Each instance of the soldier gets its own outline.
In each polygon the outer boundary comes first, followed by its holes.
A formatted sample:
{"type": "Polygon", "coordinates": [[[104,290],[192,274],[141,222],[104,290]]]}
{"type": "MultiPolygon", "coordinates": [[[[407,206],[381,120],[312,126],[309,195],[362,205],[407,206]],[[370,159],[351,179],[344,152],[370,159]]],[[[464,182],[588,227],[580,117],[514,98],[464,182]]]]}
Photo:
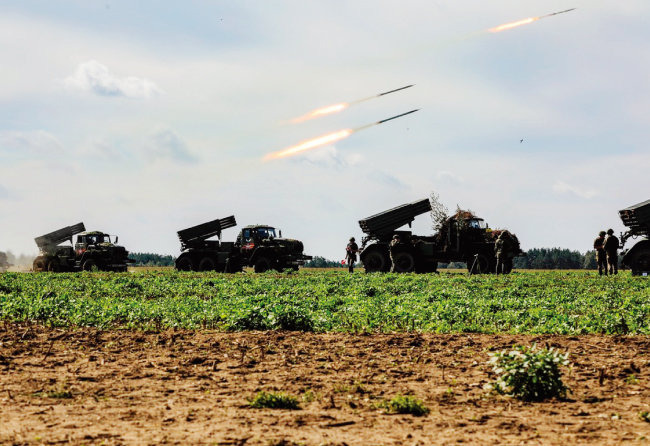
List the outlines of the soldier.
{"type": "Polygon", "coordinates": [[[619,239],[614,235],[614,231],[610,228],[607,232],[607,237],[604,243],[604,249],[606,253],[608,266],[609,270],[609,274],[617,274],[618,270],[618,257],[617,252],[619,248],[619,239]]]}
{"type": "Polygon", "coordinates": [[[604,246],[605,242],[606,231],[600,231],[599,235],[594,241],[593,247],[596,253],[596,260],[598,265],[598,269],[599,275],[603,275],[603,270],[605,275],[607,275],[607,261],[606,254],[604,246]]]}
{"type": "Polygon", "coordinates": [[[496,263],[496,276],[500,273],[504,274],[507,272],[506,265],[507,250],[506,247],[507,244],[504,236],[504,232],[500,233],[495,242],[495,255],[497,260],[496,263]]]}
{"type": "Polygon", "coordinates": [[[392,239],[389,245],[389,253],[391,261],[391,267],[390,271],[395,273],[395,267],[394,256],[401,244],[401,240],[399,235],[395,234],[392,239]]]}
{"type": "Polygon", "coordinates": [[[358,246],[355,241],[355,237],[351,237],[346,247],[346,261],[348,264],[349,273],[353,273],[354,264],[356,263],[357,259],[357,253],[359,250],[358,246]]]}
{"type": "Polygon", "coordinates": [[[7,267],[11,266],[8,262],[7,256],[4,252],[0,252],[0,273],[4,272],[9,268],[7,267]]]}

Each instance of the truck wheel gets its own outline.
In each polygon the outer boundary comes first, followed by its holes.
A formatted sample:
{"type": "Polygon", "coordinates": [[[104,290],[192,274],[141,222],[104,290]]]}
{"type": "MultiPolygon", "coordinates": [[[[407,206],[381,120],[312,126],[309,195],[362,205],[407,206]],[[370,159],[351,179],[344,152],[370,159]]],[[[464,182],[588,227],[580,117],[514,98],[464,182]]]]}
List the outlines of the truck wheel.
{"type": "Polygon", "coordinates": [[[33,271],[36,272],[41,272],[46,270],[46,264],[45,259],[42,258],[38,258],[34,260],[33,265],[33,271]]]}
{"type": "Polygon", "coordinates": [[[471,257],[467,263],[468,271],[473,274],[480,274],[491,273],[496,272],[489,268],[491,264],[488,257],[482,254],[477,254],[479,255],[471,257]]]}
{"type": "Polygon", "coordinates": [[[50,272],[57,272],[60,270],[60,266],[59,262],[56,258],[52,258],[47,264],[47,271],[50,272]]]}
{"type": "Polygon", "coordinates": [[[408,252],[397,252],[393,257],[393,271],[400,273],[406,273],[414,271],[415,267],[415,260],[412,254],[408,252]]]}
{"type": "Polygon", "coordinates": [[[644,272],[650,272],[650,253],[640,253],[635,259],[632,265],[632,271],[633,275],[639,275],[644,272]]]}
{"type": "Polygon", "coordinates": [[[183,257],[176,262],[176,269],[180,271],[189,271],[193,270],[193,265],[191,259],[188,257],[183,257]]]}
{"type": "Polygon", "coordinates": [[[199,271],[211,271],[215,270],[215,264],[214,260],[208,257],[205,257],[200,261],[199,266],[199,271]]]}
{"type": "Polygon", "coordinates": [[[92,259],[85,260],[82,266],[83,271],[91,271],[95,268],[97,268],[96,262],[92,259]]]}
{"type": "Polygon", "coordinates": [[[385,256],[381,252],[377,250],[371,250],[363,255],[362,261],[366,273],[380,272],[384,271],[388,263],[385,256]]]}
{"type": "Polygon", "coordinates": [[[263,256],[260,256],[256,261],[254,265],[254,269],[255,273],[262,273],[268,271],[271,267],[271,263],[269,259],[263,256]]]}

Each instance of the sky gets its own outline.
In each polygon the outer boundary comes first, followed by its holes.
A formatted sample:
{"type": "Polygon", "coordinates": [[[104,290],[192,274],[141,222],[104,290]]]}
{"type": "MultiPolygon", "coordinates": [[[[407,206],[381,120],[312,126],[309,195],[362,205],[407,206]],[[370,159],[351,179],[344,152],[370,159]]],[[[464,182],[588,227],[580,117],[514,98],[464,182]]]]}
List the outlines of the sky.
{"type": "MultiPolygon", "coordinates": [[[[37,254],[34,237],[83,220],[87,229],[112,233],[129,251],[179,255],[177,230],[234,214],[240,227],[250,224],[268,224],[282,229],[283,236],[303,240],[306,253],[341,260],[349,236],[361,240],[360,218],[437,193],[448,209],[469,208],[495,228],[507,228],[518,235],[523,248],[559,247],[586,252],[600,229],[624,230],[616,211],[650,198],[648,132],[650,121],[650,3],[646,0],[463,0],[251,1],[24,1],[0,3],[0,250],[37,254]],[[265,160],[265,156],[305,140],[342,129],[352,129],[414,109],[419,112],[353,134],[338,142],[283,159],[265,160]],[[412,88],[354,105],[338,113],[299,123],[289,121],[316,108],[363,98],[411,84],[412,88]],[[495,34],[486,31],[494,26],[572,8],[578,9],[495,34]]],[[[422,215],[412,224],[415,234],[431,234],[431,218],[422,215]]],[[[225,230],[223,240],[235,240],[238,229],[225,230]]]]}

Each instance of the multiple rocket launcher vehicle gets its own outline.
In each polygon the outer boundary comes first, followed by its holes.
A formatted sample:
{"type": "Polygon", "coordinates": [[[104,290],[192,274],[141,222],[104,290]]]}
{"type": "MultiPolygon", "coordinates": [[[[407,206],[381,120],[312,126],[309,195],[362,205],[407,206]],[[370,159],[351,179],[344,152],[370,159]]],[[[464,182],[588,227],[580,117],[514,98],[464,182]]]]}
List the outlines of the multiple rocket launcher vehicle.
{"type": "MultiPolygon", "coordinates": [[[[482,219],[464,211],[460,211],[439,224],[438,232],[432,236],[418,236],[399,228],[412,223],[415,217],[431,211],[431,204],[427,198],[411,203],[407,203],[358,221],[364,234],[360,256],[366,272],[386,272],[392,268],[395,272],[435,272],[439,262],[467,262],[469,272],[486,273],[495,272],[494,244],[496,237],[502,230],[491,230],[482,219]],[[399,235],[402,243],[392,254],[389,245],[394,235],[399,235]]],[[[176,269],[186,271],[240,272],[246,267],[253,267],[256,273],[271,270],[297,269],[312,257],[303,253],[304,246],[301,241],[283,238],[281,232],[268,225],[245,226],[233,242],[220,241],[222,231],[237,225],[234,215],[178,231],[182,252],[176,260],[176,269]],[[219,240],[208,240],[216,235],[219,240]]],[[[40,254],[34,261],[33,268],[34,272],[85,271],[95,269],[122,272],[127,270],[128,264],[133,263],[124,247],[117,245],[118,238],[99,231],[86,232],[83,222],[35,238],[40,254]],[[75,245],[71,242],[76,234],[77,238],[75,245]],[[71,245],[60,245],[68,240],[71,245]]],[[[643,237],[634,246],[622,252],[623,266],[630,268],[633,275],[650,275],[650,200],[619,210],[619,216],[628,230],[621,237],[621,249],[630,238],[643,237]]],[[[519,241],[514,234],[509,233],[515,245],[513,255],[520,255],[519,241]]],[[[9,266],[4,257],[3,269],[9,266]]]]}

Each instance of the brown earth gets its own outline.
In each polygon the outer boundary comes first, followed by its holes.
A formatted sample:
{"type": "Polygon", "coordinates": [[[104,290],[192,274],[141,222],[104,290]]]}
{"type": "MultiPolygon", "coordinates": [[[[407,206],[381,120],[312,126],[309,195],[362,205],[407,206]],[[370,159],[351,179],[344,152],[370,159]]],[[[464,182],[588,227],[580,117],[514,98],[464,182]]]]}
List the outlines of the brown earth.
{"type": "Polygon", "coordinates": [[[442,444],[649,444],[650,423],[642,420],[639,413],[650,410],[650,337],[579,337],[458,334],[454,335],[382,334],[363,335],[272,332],[235,333],[175,331],[148,333],[127,331],[65,330],[6,323],[0,330],[0,444],[153,444],[281,445],[442,444]],[[573,366],[565,371],[564,382],[573,390],[568,399],[529,404],[490,393],[482,387],[492,379],[487,352],[533,342],[569,351],[573,366]],[[252,409],[247,402],[260,390],[285,392],[299,397],[302,410],[252,409]],[[431,411],[424,417],[385,414],[378,404],[399,394],[417,396],[431,411]]]}

